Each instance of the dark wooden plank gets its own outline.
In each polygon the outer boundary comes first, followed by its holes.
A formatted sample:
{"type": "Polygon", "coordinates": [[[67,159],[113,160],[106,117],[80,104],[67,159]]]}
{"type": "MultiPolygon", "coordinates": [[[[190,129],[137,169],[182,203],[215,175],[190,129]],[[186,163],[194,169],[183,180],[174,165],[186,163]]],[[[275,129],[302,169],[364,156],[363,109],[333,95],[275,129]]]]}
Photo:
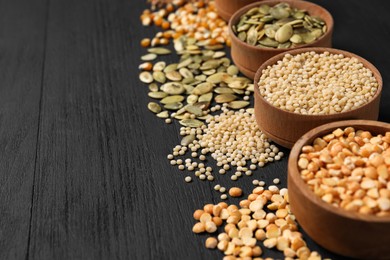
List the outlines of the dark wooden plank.
{"type": "Polygon", "coordinates": [[[30,1],[17,0],[13,1],[0,1],[0,8],[0,136],[0,259],[22,259],[26,257],[28,244],[31,204],[36,153],[36,147],[38,128],[39,107],[44,49],[46,13],[46,0],[30,1]]]}
{"type": "Polygon", "coordinates": [[[120,258],[151,259],[178,259],[191,255],[203,255],[204,248],[191,232],[192,220],[192,210],[211,197],[208,185],[199,190],[184,185],[182,177],[170,167],[164,157],[178,140],[176,126],[167,127],[146,110],[146,90],[138,82],[137,68],[140,49],[138,38],[144,29],[137,25],[141,6],[133,1],[74,1],[51,1],[48,32],[47,55],[44,82],[38,153],[37,173],[31,233],[30,257],[38,259],[63,258],[104,259],[120,258]],[[186,207],[182,208],[184,198],[186,207]]]}

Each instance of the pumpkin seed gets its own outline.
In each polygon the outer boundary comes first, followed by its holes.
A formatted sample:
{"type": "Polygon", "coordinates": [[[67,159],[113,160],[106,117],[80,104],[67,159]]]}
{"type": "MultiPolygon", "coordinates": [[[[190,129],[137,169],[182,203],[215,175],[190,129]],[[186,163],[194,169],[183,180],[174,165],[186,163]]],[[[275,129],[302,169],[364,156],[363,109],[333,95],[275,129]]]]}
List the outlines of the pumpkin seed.
{"type": "Polygon", "coordinates": [[[170,73],[169,72],[177,70],[178,64],[174,63],[173,64],[169,64],[169,65],[165,67],[163,71],[166,73],[170,73]]]}
{"type": "Polygon", "coordinates": [[[257,41],[258,33],[255,26],[253,26],[248,30],[247,34],[247,38],[246,42],[251,45],[256,45],[257,41]]]}
{"type": "Polygon", "coordinates": [[[213,93],[211,92],[204,94],[199,97],[198,100],[200,102],[211,102],[211,101],[213,97],[213,93]]]}
{"type": "Polygon", "coordinates": [[[249,105],[251,103],[247,101],[233,101],[229,103],[228,102],[228,107],[234,109],[240,109],[245,107],[249,105]]]}
{"type": "Polygon", "coordinates": [[[168,111],[165,110],[155,115],[158,117],[161,118],[168,118],[169,116],[169,115],[168,111]]]}
{"type": "Polygon", "coordinates": [[[148,96],[155,99],[162,99],[168,96],[168,94],[164,92],[158,91],[154,92],[150,92],[149,91],[148,96]]]}
{"type": "Polygon", "coordinates": [[[233,101],[237,98],[237,96],[233,94],[222,94],[218,95],[214,98],[215,102],[220,103],[227,103],[233,101]]]}
{"type": "Polygon", "coordinates": [[[154,102],[149,102],[148,105],[148,109],[152,112],[156,114],[161,112],[161,110],[162,110],[160,105],[154,102]]]}
{"type": "Polygon", "coordinates": [[[227,73],[232,76],[234,76],[238,74],[239,72],[238,68],[234,65],[232,65],[227,68],[227,73]]]}
{"type": "Polygon", "coordinates": [[[202,109],[203,110],[207,110],[209,108],[210,104],[210,102],[206,102],[205,101],[201,102],[198,102],[193,104],[193,106],[196,106],[202,109]]]}
{"type": "Polygon", "coordinates": [[[182,61],[177,65],[177,69],[179,69],[185,67],[186,67],[193,62],[192,58],[188,58],[182,61]]]}
{"type": "Polygon", "coordinates": [[[189,134],[191,135],[188,135],[182,138],[181,143],[182,146],[187,146],[192,143],[195,139],[195,135],[193,134],[189,134]]]}
{"type": "Polygon", "coordinates": [[[226,53],[222,51],[219,51],[215,52],[212,56],[212,58],[217,59],[225,56],[226,54],[226,53]]]}
{"type": "Polygon", "coordinates": [[[149,48],[147,51],[150,53],[159,55],[163,55],[170,54],[171,52],[171,50],[166,48],[160,47],[156,47],[158,48],[149,48]]]}
{"type": "Polygon", "coordinates": [[[279,42],[280,43],[284,43],[290,39],[293,34],[293,29],[291,25],[287,24],[285,24],[276,31],[275,36],[275,40],[279,42]]]}
{"type": "Polygon", "coordinates": [[[190,79],[194,78],[194,75],[193,74],[189,69],[185,68],[180,68],[179,72],[183,78],[190,78],[190,79]]]}
{"type": "Polygon", "coordinates": [[[192,85],[185,84],[183,85],[185,89],[185,93],[189,95],[190,93],[191,95],[194,88],[192,85]]]}
{"type": "Polygon", "coordinates": [[[163,104],[177,103],[183,101],[184,99],[184,97],[180,95],[171,95],[173,96],[168,96],[162,99],[160,102],[163,104]]]}
{"type": "Polygon", "coordinates": [[[158,82],[163,84],[164,83],[166,82],[166,78],[165,74],[161,71],[154,71],[153,74],[153,79],[158,82]]]}
{"type": "Polygon", "coordinates": [[[153,67],[153,71],[163,71],[165,69],[166,65],[167,64],[163,61],[158,61],[160,62],[155,63],[153,67]]]}
{"type": "Polygon", "coordinates": [[[140,73],[139,76],[140,81],[144,83],[152,83],[153,81],[153,77],[151,73],[147,71],[144,71],[140,73]]]}
{"type": "Polygon", "coordinates": [[[146,61],[151,61],[156,59],[157,57],[157,55],[152,53],[148,53],[150,54],[146,54],[142,56],[141,55],[141,60],[146,61]]]}
{"type": "Polygon", "coordinates": [[[181,125],[193,128],[196,128],[202,126],[204,123],[202,121],[195,119],[184,119],[178,122],[181,124],[181,125]]]}
{"type": "Polygon", "coordinates": [[[290,39],[291,42],[296,44],[300,44],[302,41],[302,39],[300,35],[296,34],[294,34],[290,39]]]}
{"type": "Polygon", "coordinates": [[[236,93],[230,88],[226,87],[217,87],[219,88],[215,88],[214,91],[215,93],[220,94],[232,94],[236,93]]]}
{"type": "Polygon", "coordinates": [[[161,90],[166,93],[170,95],[178,95],[183,93],[184,91],[185,93],[185,89],[182,83],[176,82],[169,82],[167,83],[166,83],[161,86],[161,90]]]}
{"type": "Polygon", "coordinates": [[[179,102],[174,102],[176,103],[169,103],[164,105],[164,108],[170,110],[177,110],[183,107],[183,103],[179,102]]]}
{"type": "Polygon", "coordinates": [[[202,116],[203,114],[203,110],[200,108],[196,106],[190,105],[189,105],[185,107],[187,112],[188,112],[197,116],[202,116]]]}
{"type": "Polygon", "coordinates": [[[182,78],[181,74],[177,71],[172,71],[168,72],[165,74],[166,78],[172,81],[181,81],[182,79],[182,78]]]}
{"type": "Polygon", "coordinates": [[[222,83],[220,82],[225,81],[227,77],[230,77],[227,73],[221,72],[208,76],[206,80],[208,83],[217,84],[222,83]]]}
{"type": "Polygon", "coordinates": [[[200,83],[200,84],[196,86],[192,92],[192,94],[199,95],[201,95],[209,92],[212,91],[213,87],[213,84],[212,84],[208,82],[203,82],[205,83],[200,83]]]}
{"type": "Polygon", "coordinates": [[[156,92],[159,91],[159,86],[155,83],[151,83],[149,86],[149,90],[152,92],[156,92]]]}
{"type": "Polygon", "coordinates": [[[199,96],[195,95],[192,94],[188,96],[186,100],[188,104],[193,104],[197,102],[198,101],[198,97],[199,96]]]}

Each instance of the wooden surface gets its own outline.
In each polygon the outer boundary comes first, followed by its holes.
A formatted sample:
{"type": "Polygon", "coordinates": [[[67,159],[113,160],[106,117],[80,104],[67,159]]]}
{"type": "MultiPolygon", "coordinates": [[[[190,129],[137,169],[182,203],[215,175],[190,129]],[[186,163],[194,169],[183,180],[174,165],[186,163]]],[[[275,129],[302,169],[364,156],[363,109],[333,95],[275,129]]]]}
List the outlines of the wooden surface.
{"type": "MultiPolygon", "coordinates": [[[[186,185],[183,173],[168,164],[166,156],[180,140],[177,124],[167,125],[147,110],[147,88],[138,81],[139,56],[146,51],[139,46],[140,39],[155,34],[156,28],[142,28],[138,17],[146,6],[145,1],[125,0],[34,0],[0,1],[0,241],[0,259],[222,259],[222,253],[204,249],[205,235],[194,235],[191,231],[193,223],[192,212],[206,203],[217,203],[220,195],[212,190],[213,184],[197,181],[186,185]]],[[[390,122],[389,88],[390,50],[387,46],[390,35],[389,8],[379,0],[372,0],[368,5],[354,0],[331,1],[314,1],[324,6],[333,14],[335,21],[334,46],[360,55],[373,63],[382,72],[384,84],[379,120],[390,122]]],[[[256,171],[254,177],[243,178],[236,184],[244,188],[246,195],[253,187],[251,182],[254,178],[264,180],[269,184],[274,177],[281,178],[281,187],[286,185],[287,155],[283,160],[256,171]]],[[[311,249],[320,251],[324,256],[342,259],[317,246],[306,237],[311,249]]],[[[217,176],[217,182],[229,188],[233,184],[229,178],[217,176]]],[[[282,258],[281,254],[268,250],[264,255],[282,258]]],[[[173,55],[168,61],[176,60],[173,55]]],[[[229,202],[238,202],[230,198],[229,202]]]]}

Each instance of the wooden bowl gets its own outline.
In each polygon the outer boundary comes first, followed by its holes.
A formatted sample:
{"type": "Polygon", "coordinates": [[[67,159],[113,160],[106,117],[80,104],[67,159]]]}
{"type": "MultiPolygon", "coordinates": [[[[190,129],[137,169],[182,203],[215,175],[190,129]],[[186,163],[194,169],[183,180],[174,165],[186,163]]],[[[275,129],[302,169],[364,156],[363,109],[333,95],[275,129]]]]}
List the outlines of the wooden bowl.
{"type": "Polygon", "coordinates": [[[380,73],[375,66],[361,57],[349,52],[330,48],[324,48],[312,47],[310,48],[302,48],[288,51],[273,57],[264,63],[258,70],[254,78],[255,114],[256,120],[260,129],[271,139],[276,143],[287,148],[291,148],[298,139],[306,132],[313,128],[331,122],[352,119],[356,119],[377,120],[379,113],[380,98],[382,90],[382,78],[380,73]],[[304,115],[283,110],[274,106],[264,99],[261,95],[258,87],[258,83],[264,69],[280,60],[288,53],[294,55],[310,51],[321,53],[327,51],[336,54],[342,54],[347,57],[355,57],[367,68],[372,71],[378,83],[378,89],[375,95],[370,101],[359,108],[344,112],[328,115],[304,115]]]}
{"type": "Polygon", "coordinates": [[[309,131],[298,140],[291,151],[288,163],[288,187],[291,209],[298,221],[300,225],[307,233],[310,237],[320,245],[329,250],[342,255],[362,259],[389,259],[390,255],[390,217],[380,217],[369,215],[365,215],[353,212],[349,212],[343,209],[337,208],[323,201],[313,193],[301,177],[298,168],[297,163],[301,150],[304,145],[311,144],[316,137],[323,136],[338,128],[344,128],[348,126],[352,126],[357,130],[367,130],[374,134],[383,134],[387,131],[390,131],[390,124],[375,121],[361,120],[351,120],[347,121],[341,121],[323,125],[309,131]]]}
{"type": "Polygon", "coordinates": [[[332,16],[327,10],[320,6],[310,2],[293,0],[286,0],[282,1],[278,0],[267,0],[265,1],[257,2],[246,6],[238,10],[231,18],[228,25],[231,42],[231,55],[235,64],[243,74],[252,79],[253,79],[257,70],[265,61],[274,56],[283,52],[299,48],[316,46],[319,47],[332,47],[332,42],[333,26],[334,24],[332,16]],[[292,7],[307,10],[310,15],[321,17],[326,22],[327,30],[322,36],[315,41],[309,44],[300,45],[299,47],[284,49],[280,49],[264,48],[250,45],[240,40],[234,33],[232,29],[232,26],[238,23],[242,15],[252,8],[264,4],[272,6],[282,2],[288,3],[292,7]]]}
{"type": "Polygon", "coordinates": [[[260,1],[258,0],[215,0],[215,4],[217,11],[218,15],[222,17],[225,21],[229,21],[230,17],[238,10],[243,7],[249,4],[260,1]]]}

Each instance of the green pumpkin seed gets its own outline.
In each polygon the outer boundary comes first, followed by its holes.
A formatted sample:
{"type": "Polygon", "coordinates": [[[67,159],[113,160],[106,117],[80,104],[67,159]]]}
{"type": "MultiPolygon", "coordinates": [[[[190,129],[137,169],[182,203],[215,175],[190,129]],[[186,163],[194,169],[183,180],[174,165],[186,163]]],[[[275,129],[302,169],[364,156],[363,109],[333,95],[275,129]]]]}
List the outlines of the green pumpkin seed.
{"type": "Polygon", "coordinates": [[[153,67],[153,71],[163,71],[166,66],[166,63],[164,61],[160,61],[156,63],[155,63],[153,67]]]}
{"type": "Polygon", "coordinates": [[[150,92],[149,91],[148,96],[155,99],[162,99],[168,96],[168,94],[164,92],[157,91],[155,92],[150,92]]]}
{"type": "Polygon", "coordinates": [[[302,39],[300,35],[296,34],[294,34],[290,39],[291,42],[296,44],[300,44],[302,41],[302,39]]]}
{"type": "Polygon", "coordinates": [[[149,102],[148,105],[148,109],[152,112],[156,114],[161,112],[162,109],[161,109],[160,105],[154,102],[149,102]]]}
{"type": "Polygon", "coordinates": [[[182,138],[181,143],[182,146],[187,146],[192,143],[193,143],[193,142],[195,139],[195,135],[191,134],[189,135],[188,135],[182,138]]]}
{"type": "Polygon", "coordinates": [[[227,103],[235,100],[236,98],[237,100],[237,96],[233,94],[221,94],[219,95],[214,98],[215,102],[220,103],[227,103]]]}
{"type": "Polygon", "coordinates": [[[213,88],[213,84],[212,84],[208,82],[203,82],[205,83],[202,83],[196,86],[192,92],[192,94],[199,95],[201,95],[212,91],[213,88]]]}
{"type": "Polygon", "coordinates": [[[196,106],[190,105],[189,105],[185,107],[187,112],[188,112],[195,115],[196,116],[202,116],[203,114],[203,110],[200,108],[196,106]]]}
{"type": "Polygon", "coordinates": [[[149,90],[152,92],[156,92],[159,91],[159,86],[155,83],[151,83],[149,86],[149,90]]]}
{"type": "Polygon", "coordinates": [[[193,106],[196,106],[202,109],[203,110],[207,110],[209,108],[210,104],[210,102],[196,102],[198,103],[194,103],[193,106]]]}
{"type": "Polygon", "coordinates": [[[177,110],[183,107],[183,104],[180,102],[176,102],[174,103],[169,103],[164,105],[164,108],[170,110],[177,110]]]}
{"type": "Polygon", "coordinates": [[[185,93],[188,95],[193,93],[192,92],[194,88],[192,85],[185,84],[183,85],[185,89],[185,93]]]}
{"type": "Polygon", "coordinates": [[[180,68],[179,72],[182,76],[184,78],[190,78],[190,79],[194,78],[194,75],[193,74],[189,69],[185,68],[180,68]]]}
{"type": "Polygon", "coordinates": [[[181,81],[182,79],[182,78],[181,74],[177,71],[172,71],[168,72],[165,74],[166,78],[172,81],[181,81]]]}
{"type": "Polygon", "coordinates": [[[236,80],[228,84],[229,87],[233,89],[244,89],[246,88],[248,83],[244,81],[238,80],[236,80]]]}
{"type": "Polygon", "coordinates": [[[165,67],[163,71],[166,73],[170,73],[169,72],[177,70],[178,64],[174,63],[173,64],[169,64],[169,65],[165,67]]]}
{"type": "Polygon", "coordinates": [[[195,95],[192,94],[188,96],[186,100],[188,104],[193,104],[197,102],[198,101],[198,97],[199,96],[195,95]]]}
{"type": "Polygon", "coordinates": [[[181,94],[185,92],[185,89],[182,83],[176,82],[168,82],[170,83],[166,83],[161,86],[161,90],[166,93],[170,95],[177,95],[181,94]]]}
{"type": "Polygon", "coordinates": [[[195,119],[184,119],[179,122],[181,125],[193,128],[197,128],[203,125],[204,123],[202,121],[195,119]]]}
{"type": "Polygon", "coordinates": [[[212,56],[212,58],[216,59],[224,57],[226,54],[224,51],[219,51],[215,52],[212,56]]]}
{"type": "Polygon", "coordinates": [[[214,91],[215,93],[220,94],[232,94],[236,93],[230,88],[226,87],[217,87],[219,88],[215,88],[214,91]]]}
{"type": "Polygon", "coordinates": [[[184,99],[184,97],[180,95],[175,95],[171,96],[168,96],[162,99],[160,102],[163,104],[177,103],[183,101],[184,99]]]}
{"type": "Polygon", "coordinates": [[[229,103],[228,102],[228,107],[234,109],[240,109],[245,107],[249,105],[251,103],[247,101],[233,101],[229,103]]]}
{"type": "Polygon", "coordinates": [[[140,81],[144,83],[152,83],[153,81],[153,77],[151,73],[147,71],[144,71],[140,73],[139,76],[140,81]]]}
{"type": "Polygon", "coordinates": [[[257,41],[258,33],[258,31],[257,31],[255,26],[253,26],[248,30],[247,35],[247,37],[246,42],[251,45],[256,45],[257,41]]]}
{"type": "Polygon", "coordinates": [[[212,75],[216,73],[216,69],[210,69],[212,70],[207,70],[203,71],[203,74],[207,76],[212,75]]]}
{"type": "Polygon", "coordinates": [[[158,82],[163,84],[164,83],[166,82],[166,78],[165,74],[161,71],[154,71],[153,74],[153,79],[158,82]]]}
{"type": "Polygon", "coordinates": [[[276,31],[275,36],[275,40],[279,42],[280,43],[284,43],[290,39],[292,37],[293,33],[293,29],[291,25],[287,24],[285,24],[276,31]]]}
{"type": "Polygon", "coordinates": [[[150,53],[160,55],[164,55],[172,53],[170,52],[172,51],[166,48],[158,47],[156,48],[149,48],[147,51],[150,53]]]}
{"type": "Polygon", "coordinates": [[[220,72],[215,74],[208,76],[210,77],[207,77],[206,81],[213,84],[218,84],[224,81],[229,80],[227,79],[231,77],[226,73],[224,72],[220,72]]]}
{"type": "Polygon", "coordinates": [[[167,112],[166,110],[161,112],[155,115],[158,117],[161,118],[168,118],[169,116],[168,110],[167,112]]]}
{"type": "Polygon", "coordinates": [[[239,72],[238,68],[234,65],[232,65],[227,68],[227,73],[232,76],[234,76],[238,74],[239,72]]]}
{"type": "Polygon", "coordinates": [[[193,62],[192,58],[188,58],[182,61],[177,65],[177,69],[184,68],[182,67],[187,67],[189,65],[193,62]]]}
{"type": "Polygon", "coordinates": [[[157,57],[157,55],[152,53],[151,53],[141,56],[141,60],[146,61],[151,61],[156,59],[157,57]]]}
{"type": "Polygon", "coordinates": [[[211,92],[204,94],[199,97],[198,100],[200,102],[211,102],[211,101],[213,97],[213,93],[211,92]]]}

